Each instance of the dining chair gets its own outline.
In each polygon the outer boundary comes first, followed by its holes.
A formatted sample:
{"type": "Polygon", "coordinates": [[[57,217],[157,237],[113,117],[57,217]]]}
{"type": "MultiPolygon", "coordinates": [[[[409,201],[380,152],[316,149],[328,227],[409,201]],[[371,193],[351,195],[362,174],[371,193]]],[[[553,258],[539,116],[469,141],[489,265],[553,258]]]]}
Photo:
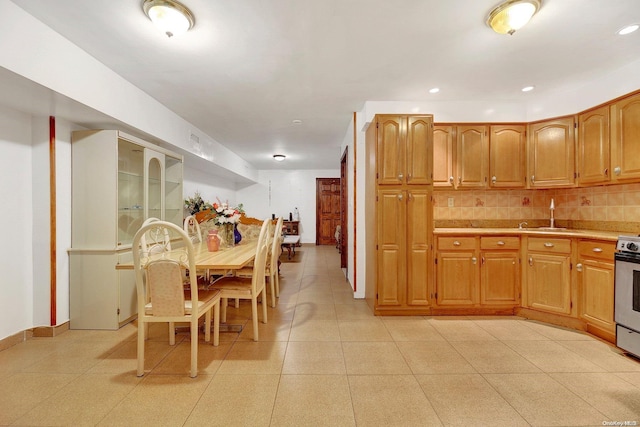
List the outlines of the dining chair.
{"type": "MultiPolygon", "coordinates": [[[[217,290],[198,290],[196,274],[190,274],[191,285],[189,291],[183,288],[182,270],[196,271],[196,266],[193,243],[183,229],[172,223],[161,221],[151,221],[139,229],[133,240],[133,256],[138,304],[137,367],[137,376],[144,376],[145,341],[147,334],[148,324],[154,322],[166,322],[172,325],[176,322],[186,322],[190,324],[191,358],[190,377],[197,377],[198,328],[199,319],[205,315],[205,342],[211,341],[211,323],[213,310],[214,335],[213,346],[219,345],[219,329],[221,292],[217,290]],[[153,253],[145,252],[141,241],[144,235],[150,242],[149,243],[164,249],[153,253]],[[170,233],[175,237],[182,246],[174,251],[167,250],[166,245],[170,233]]],[[[169,341],[170,345],[175,345],[175,331],[171,332],[169,341]]]]}
{"type": "Polygon", "coordinates": [[[199,224],[194,215],[189,215],[184,219],[183,228],[184,230],[191,239],[192,243],[202,243],[202,235],[201,230],[199,224]]]}
{"type": "MultiPolygon", "coordinates": [[[[140,240],[140,244],[144,253],[147,254],[152,254],[171,250],[171,240],[167,229],[154,229],[152,228],[142,235],[140,240]],[[146,234],[153,232],[162,232],[163,239],[159,239],[158,236],[150,236],[146,234]]],[[[156,222],[161,222],[160,218],[150,217],[143,222],[141,229],[147,225],[156,222]]]]}
{"type": "MultiPolygon", "coordinates": [[[[271,305],[274,309],[276,306],[276,297],[279,297],[279,285],[278,262],[281,249],[282,235],[282,230],[283,218],[279,217],[273,230],[273,234],[269,233],[270,237],[267,242],[268,246],[268,250],[267,259],[265,267],[265,276],[268,281],[271,295],[271,305]]],[[[251,277],[253,273],[253,266],[238,270],[236,275],[242,277],[251,277]]]]}
{"type": "Polygon", "coordinates": [[[252,309],[253,333],[253,340],[258,342],[258,311],[257,307],[258,297],[262,298],[263,323],[267,324],[267,304],[265,280],[265,267],[268,248],[266,243],[269,220],[265,220],[262,225],[257,243],[256,253],[253,265],[253,274],[249,277],[243,277],[235,275],[231,276],[226,276],[213,283],[209,288],[216,289],[221,291],[222,308],[221,316],[224,323],[226,320],[227,300],[230,298],[251,299],[252,309]]]}

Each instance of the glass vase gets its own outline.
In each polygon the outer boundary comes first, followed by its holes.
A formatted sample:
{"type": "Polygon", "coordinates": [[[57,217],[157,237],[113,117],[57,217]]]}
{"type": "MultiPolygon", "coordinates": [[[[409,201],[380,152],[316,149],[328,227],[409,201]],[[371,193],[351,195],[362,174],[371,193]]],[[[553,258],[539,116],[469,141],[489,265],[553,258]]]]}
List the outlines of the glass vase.
{"type": "Polygon", "coordinates": [[[235,246],[234,224],[228,223],[222,225],[223,235],[225,245],[230,248],[235,246]]]}
{"type": "Polygon", "coordinates": [[[236,245],[240,243],[242,239],[242,236],[238,229],[237,224],[234,224],[234,241],[236,245]]]}

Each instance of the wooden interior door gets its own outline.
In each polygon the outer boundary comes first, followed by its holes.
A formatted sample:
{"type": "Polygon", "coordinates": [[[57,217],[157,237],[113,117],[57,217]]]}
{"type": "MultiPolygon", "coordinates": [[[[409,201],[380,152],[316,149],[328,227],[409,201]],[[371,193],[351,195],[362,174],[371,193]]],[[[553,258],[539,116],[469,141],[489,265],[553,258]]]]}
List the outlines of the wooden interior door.
{"type": "Polygon", "coordinates": [[[316,245],[336,245],[336,241],[335,237],[336,227],[341,224],[341,178],[316,178],[316,245]]]}

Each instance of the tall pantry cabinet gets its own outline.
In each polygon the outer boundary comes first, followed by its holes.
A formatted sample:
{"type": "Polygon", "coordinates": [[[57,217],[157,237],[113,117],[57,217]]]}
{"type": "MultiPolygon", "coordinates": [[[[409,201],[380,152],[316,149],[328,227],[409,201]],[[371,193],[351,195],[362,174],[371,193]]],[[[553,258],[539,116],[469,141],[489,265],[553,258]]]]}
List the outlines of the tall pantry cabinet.
{"type": "Polygon", "coordinates": [[[115,130],[90,130],[73,132],[72,137],[72,247],[70,251],[70,328],[75,329],[117,329],[134,318],[137,313],[135,281],[133,270],[115,270],[118,262],[130,262],[132,258],[131,245],[135,234],[145,219],[155,217],[181,226],[183,217],[183,160],[182,156],[140,139],[115,130]]]}
{"type": "Polygon", "coordinates": [[[431,115],[377,115],[367,131],[367,144],[369,148],[376,146],[369,161],[370,177],[375,170],[375,269],[376,283],[374,292],[367,291],[376,314],[428,314],[430,307],[430,285],[432,274],[431,260],[433,223],[432,218],[432,185],[433,119],[431,115]]]}

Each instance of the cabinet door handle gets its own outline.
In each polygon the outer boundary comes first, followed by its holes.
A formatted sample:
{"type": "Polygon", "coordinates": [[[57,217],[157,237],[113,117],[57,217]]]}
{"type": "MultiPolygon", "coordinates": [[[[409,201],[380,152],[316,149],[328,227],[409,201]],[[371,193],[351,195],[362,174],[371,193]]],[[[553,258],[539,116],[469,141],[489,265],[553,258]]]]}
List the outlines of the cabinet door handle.
{"type": "Polygon", "coordinates": [[[453,244],[455,246],[459,246],[462,244],[458,241],[454,241],[453,244]]]}
{"type": "Polygon", "coordinates": [[[532,266],[533,266],[533,258],[531,257],[529,257],[529,265],[532,266]]]}
{"type": "Polygon", "coordinates": [[[604,173],[605,176],[608,177],[608,168],[605,168],[604,173]]]}
{"type": "Polygon", "coordinates": [[[497,180],[497,177],[496,176],[492,176],[491,180],[492,184],[496,184],[497,180]]]}
{"type": "Polygon", "coordinates": [[[618,166],[614,168],[614,174],[618,176],[619,175],[621,174],[621,167],[618,166]]]}
{"type": "Polygon", "coordinates": [[[449,177],[449,181],[452,185],[454,182],[454,177],[452,176],[449,177]]]}
{"type": "Polygon", "coordinates": [[[400,194],[399,193],[398,198],[400,201],[403,200],[403,196],[404,195],[400,194]]]}
{"type": "Polygon", "coordinates": [[[471,260],[474,265],[477,263],[477,259],[476,257],[472,257],[472,258],[471,260]]]}
{"type": "Polygon", "coordinates": [[[496,244],[499,246],[504,246],[505,244],[505,242],[503,241],[498,241],[496,244]]]}
{"type": "Polygon", "coordinates": [[[554,244],[549,242],[548,242],[544,243],[544,245],[545,247],[550,248],[554,247],[554,244]]]}
{"type": "Polygon", "coordinates": [[[594,248],[591,250],[596,253],[600,253],[603,252],[603,249],[598,247],[594,248]]]}
{"type": "Polygon", "coordinates": [[[576,269],[578,272],[582,272],[583,268],[583,264],[579,263],[576,265],[576,269]]]}
{"type": "Polygon", "coordinates": [[[531,178],[531,183],[535,183],[535,175],[532,175],[531,178]]]}
{"type": "Polygon", "coordinates": [[[481,259],[481,264],[484,265],[485,263],[485,259],[484,255],[481,259]]]}
{"type": "Polygon", "coordinates": [[[398,180],[401,181],[403,180],[404,176],[403,174],[399,174],[398,176],[398,180]]]}
{"type": "Polygon", "coordinates": [[[407,182],[408,182],[412,179],[412,175],[410,174],[411,173],[407,174],[407,182]]]}

